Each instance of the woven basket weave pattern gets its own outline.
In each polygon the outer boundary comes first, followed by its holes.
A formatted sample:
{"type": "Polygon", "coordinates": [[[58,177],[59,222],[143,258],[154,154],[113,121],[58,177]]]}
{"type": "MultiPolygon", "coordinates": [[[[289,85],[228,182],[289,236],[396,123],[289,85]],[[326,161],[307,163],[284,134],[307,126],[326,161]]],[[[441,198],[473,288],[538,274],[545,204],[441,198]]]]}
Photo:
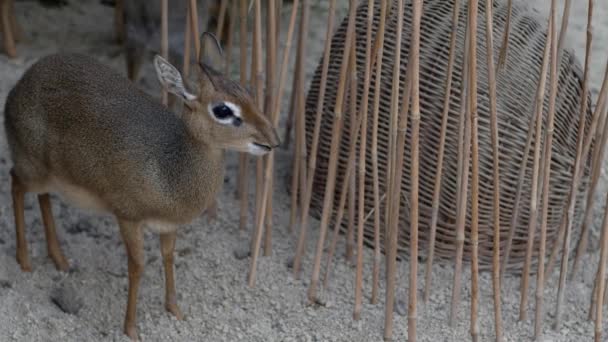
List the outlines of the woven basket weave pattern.
{"type": "MultiPolygon", "coordinates": [[[[497,75],[497,104],[500,148],[501,220],[501,257],[504,253],[522,161],[527,160],[519,217],[511,250],[510,270],[521,270],[527,241],[534,142],[528,155],[524,156],[526,141],[546,36],[546,22],[514,3],[509,52],[505,69],[497,75]]],[[[426,252],[430,230],[431,212],[447,70],[453,1],[431,0],[424,3],[421,31],[420,69],[421,122],[420,131],[420,248],[426,252]]],[[[549,251],[556,238],[572,179],[582,87],[582,71],[571,52],[565,49],[558,71],[559,76],[551,173],[547,241],[549,251]]],[[[457,188],[458,138],[464,41],[467,7],[464,3],[460,13],[441,188],[436,244],[436,255],[441,258],[453,258],[455,251],[457,188]]],[[[479,255],[480,269],[489,269],[492,259],[493,229],[492,225],[493,161],[491,145],[486,51],[484,5],[480,4],[478,23],[478,95],[480,186],[479,255]]],[[[345,18],[333,36],[320,137],[317,159],[311,203],[311,215],[319,217],[321,213],[329,159],[334,106],[347,23],[345,18]]],[[[378,146],[380,196],[386,193],[392,73],[396,48],[396,0],[387,21],[381,82],[378,146]]],[[[403,177],[401,181],[402,196],[399,238],[399,256],[405,257],[409,244],[409,222],[410,158],[409,144],[411,137],[408,125],[403,177]]],[[[357,7],[356,17],[357,103],[361,104],[366,44],[367,4],[357,7]]],[[[346,170],[353,118],[346,95],[343,134],[340,142],[334,206],[336,212],[346,170]]],[[[306,106],[306,144],[310,153],[321,75],[321,60],[309,89],[306,106]]],[[[400,87],[404,88],[411,31],[411,6],[406,6],[401,50],[400,87]]],[[[507,13],[506,3],[495,1],[494,20],[495,62],[497,59],[507,13]]],[[[368,149],[366,153],[365,209],[367,215],[373,208],[372,152],[368,149]]],[[[367,141],[371,147],[374,85],[379,79],[373,70],[369,100],[367,141]]],[[[371,245],[374,231],[372,215],[365,223],[365,243],[371,245]]],[[[372,38],[375,37],[379,22],[380,1],[375,2],[372,38]]],[[[465,237],[465,259],[470,255],[469,233],[470,211],[469,207],[465,237]]],[[[577,201],[574,228],[579,228],[582,194],[577,201]]],[[[583,177],[582,188],[586,187],[589,169],[588,162],[583,177]]],[[[548,89],[544,103],[544,120],[548,112],[548,89]]],[[[591,110],[587,111],[586,126],[590,123],[591,110]]],[[[381,236],[385,226],[381,223],[381,236]]],[[[380,212],[384,214],[384,202],[380,212]]]]}

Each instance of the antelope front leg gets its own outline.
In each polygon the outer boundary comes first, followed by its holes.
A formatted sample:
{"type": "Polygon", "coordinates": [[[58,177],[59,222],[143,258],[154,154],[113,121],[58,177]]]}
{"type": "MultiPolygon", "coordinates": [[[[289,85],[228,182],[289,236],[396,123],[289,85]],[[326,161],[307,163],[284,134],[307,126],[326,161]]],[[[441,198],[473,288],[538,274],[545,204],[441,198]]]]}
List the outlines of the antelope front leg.
{"type": "Polygon", "coordinates": [[[29,258],[26,238],[25,233],[24,202],[25,189],[13,170],[11,170],[10,173],[12,182],[11,185],[11,189],[13,201],[14,217],[16,236],[16,258],[21,267],[22,271],[29,272],[32,270],[31,264],[29,258]]]}
{"type": "Polygon", "coordinates": [[[52,212],[49,193],[38,195],[39,204],[42,216],[47,244],[47,250],[48,254],[54,262],[57,269],[66,272],[68,271],[69,265],[63,253],[62,253],[60,245],[58,241],[54,222],[52,212]]]}
{"type": "Polygon", "coordinates": [[[161,234],[160,238],[161,253],[163,258],[165,277],[165,306],[166,310],[175,316],[179,320],[183,320],[183,315],[177,304],[177,301],[174,278],[174,252],[176,236],[176,232],[171,232],[173,233],[161,234]]]}
{"type": "Polygon", "coordinates": [[[128,276],[129,282],[127,307],[124,325],[124,330],[125,334],[135,341],[139,341],[136,325],[136,310],[138,290],[140,281],[144,268],[143,234],[141,224],[119,220],[120,230],[127,251],[128,261],[128,276]]]}

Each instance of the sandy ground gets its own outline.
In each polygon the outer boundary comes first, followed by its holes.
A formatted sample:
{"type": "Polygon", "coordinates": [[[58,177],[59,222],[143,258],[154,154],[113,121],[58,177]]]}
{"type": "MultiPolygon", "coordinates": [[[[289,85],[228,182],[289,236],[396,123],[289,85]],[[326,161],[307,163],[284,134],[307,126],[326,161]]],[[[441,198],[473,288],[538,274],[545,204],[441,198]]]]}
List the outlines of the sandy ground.
{"type": "MultiPolygon", "coordinates": [[[[163,277],[157,236],[146,234],[147,265],[139,296],[139,329],[143,341],[381,341],[385,305],[369,305],[371,267],[365,268],[364,303],[362,320],[352,321],[354,268],[341,261],[335,265],[330,292],[322,294],[328,300],[324,306],[308,306],[305,299],[314,243],[309,244],[301,280],[294,279],[287,264],[294,251],[294,237],[287,232],[289,201],[284,185],[289,173],[290,151],[279,151],[274,210],[275,225],[273,256],[260,258],[256,288],[250,288],[245,284],[250,258],[236,258],[247,248],[249,233],[238,232],[238,204],[233,195],[236,182],[236,157],[230,153],[218,220],[210,224],[202,218],[180,230],[177,245],[176,274],[180,305],[186,316],[185,321],[177,321],[163,310],[163,277]]],[[[59,273],[47,257],[42,225],[35,197],[30,195],[26,200],[27,237],[34,269],[33,273],[22,273],[14,259],[15,245],[8,173],[10,167],[3,130],[0,146],[0,341],[126,341],[121,329],[127,293],[126,256],[114,219],[73,208],[57,198],[52,202],[63,248],[72,266],[70,273],[59,273]],[[64,291],[68,300],[64,307],[78,309],[73,313],[65,313],[52,300],[58,291],[64,291]]],[[[17,2],[17,14],[26,31],[26,41],[18,45],[19,58],[10,61],[0,54],[0,104],[4,102],[7,93],[27,67],[42,56],[55,51],[77,51],[92,55],[124,72],[124,56],[120,47],[113,42],[112,10],[99,4],[97,0],[72,1],[70,6],[58,10],[42,8],[35,2],[17,2]]],[[[420,341],[469,341],[469,267],[463,273],[464,289],[456,327],[450,328],[447,323],[453,273],[451,263],[435,266],[433,296],[427,307],[419,303],[418,334],[420,341]]],[[[594,253],[585,257],[582,275],[569,284],[566,296],[567,308],[561,328],[557,331],[550,329],[555,305],[557,274],[553,274],[545,293],[545,341],[589,341],[593,335],[593,324],[585,319],[598,256],[594,253]]],[[[518,322],[519,278],[507,277],[503,285],[503,313],[506,341],[528,341],[532,334],[532,320],[518,322]]],[[[595,26],[591,87],[598,92],[608,50],[608,1],[596,1],[595,26]]],[[[307,72],[310,78],[321,52],[325,23],[325,1],[314,1],[307,72]]],[[[490,274],[481,274],[480,328],[482,341],[492,340],[494,336],[490,274]]],[[[568,42],[583,59],[586,9],[582,1],[574,1],[568,42]]],[[[398,308],[407,307],[407,262],[399,266],[398,308]]],[[[395,318],[395,337],[404,341],[407,335],[404,308],[395,318]]],[[[596,252],[600,218],[597,214],[591,249],[596,252]]],[[[141,83],[153,92],[156,87],[153,78],[148,77],[141,83]]],[[[533,4],[545,12],[549,1],[535,0],[533,4]]],[[[606,186],[604,171],[600,196],[604,197],[606,186]]],[[[364,259],[371,260],[371,253],[366,249],[364,259]]],[[[534,304],[531,300],[529,317],[533,316],[534,304]]],[[[316,230],[312,229],[311,242],[316,240],[316,230]]],[[[289,6],[284,14],[286,24],[289,6]]]]}

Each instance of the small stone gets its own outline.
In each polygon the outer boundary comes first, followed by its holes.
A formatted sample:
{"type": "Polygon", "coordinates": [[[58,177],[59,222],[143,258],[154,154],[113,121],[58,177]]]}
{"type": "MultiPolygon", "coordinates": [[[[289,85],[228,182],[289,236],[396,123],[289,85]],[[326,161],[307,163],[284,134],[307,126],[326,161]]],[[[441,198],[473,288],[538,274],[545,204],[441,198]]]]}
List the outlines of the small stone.
{"type": "Polygon", "coordinates": [[[5,244],[6,241],[2,238],[0,236],[0,244],[5,244]]]}
{"type": "Polygon", "coordinates": [[[407,304],[402,300],[396,300],[395,304],[394,309],[397,314],[401,316],[406,316],[407,314],[407,304]]]}
{"type": "Polygon", "coordinates": [[[12,287],[12,283],[10,281],[3,279],[1,279],[0,282],[0,288],[5,289],[13,288],[12,287]]]}
{"type": "Polygon", "coordinates": [[[192,248],[188,247],[186,247],[178,251],[178,255],[181,257],[183,257],[192,254],[192,248]]]}
{"type": "Polygon", "coordinates": [[[78,222],[72,225],[67,228],[67,232],[74,235],[77,234],[89,232],[92,232],[94,229],[93,225],[88,221],[86,220],[79,220],[78,222]]]}
{"type": "Polygon", "coordinates": [[[289,258],[286,262],[286,265],[288,269],[293,269],[294,264],[294,260],[293,258],[289,258]]]}
{"type": "Polygon", "coordinates": [[[247,245],[247,247],[239,247],[234,250],[234,255],[237,260],[242,260],[250,256],[250,249],[247,245]]]}
{"type": "Polygon", "coordinates": [[[148,257],[147,264],[151,264],[155,262],[157,259],[158,261],[158,256],[155,255],[151,256],[149,259],[148,257]]]}
{"type": "Polygon", "coordinates": [[[53,303],[59,307],[63,312],[70,314],[77,314],[80,309],[83,305],[83,300],[79,297],[77,292],[71,285],[64,283],[54,288],[51,292],[50,297],[53,303]]]}

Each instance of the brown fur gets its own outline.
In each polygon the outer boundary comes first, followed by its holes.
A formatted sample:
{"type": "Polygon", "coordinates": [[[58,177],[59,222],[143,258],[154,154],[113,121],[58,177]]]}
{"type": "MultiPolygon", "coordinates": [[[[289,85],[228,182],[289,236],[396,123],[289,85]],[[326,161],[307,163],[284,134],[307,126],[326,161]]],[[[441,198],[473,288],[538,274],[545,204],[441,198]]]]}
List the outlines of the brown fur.
{"type": "MultiPolygon", "coordinates": [[[[112,213],[117,217],[129,256],[129,297],[124,331],[133,339],[137,339],[135,311],[138,284],[143,269],[142,226],[147,224],[160,233],[167,281],[166,308],[180,319],[181,315],[177,307],[173,282],[172,257],[176,226],[193,220],[211,203],[223,183],[224,166],[223,149],[246,151],[250,142],[276,147],[279,143],[276,131],[254,104],[248,91],[203,65],[197,74],[198,97],[185,99],[185,110],[181,117],[175,115],[120,74],[90,57],[74,54],[58,54],[45,57],[31,67],[8,95],[5,110],[5,127],[13,163],[13,195],[18,241],[18,260],[24,270],[31,268],[25,247],[23,211],[23,193],[27,191],[45,194],[55,190],[80,205],[112,213]],[[238,127],[219,124],[210,116],[207,105],[221,100],[227,100],[241,107],[242,124],[238,127]]],[[[47,204],[44,211],[49,253],[60,269],[67,268],[56,239],[50,208],[47,204]]],[[[42,197],[40,201],[48,202],[48,197],[42,197]]],[[[184,94],[174,90],[176,96],[184,94]]]]}

